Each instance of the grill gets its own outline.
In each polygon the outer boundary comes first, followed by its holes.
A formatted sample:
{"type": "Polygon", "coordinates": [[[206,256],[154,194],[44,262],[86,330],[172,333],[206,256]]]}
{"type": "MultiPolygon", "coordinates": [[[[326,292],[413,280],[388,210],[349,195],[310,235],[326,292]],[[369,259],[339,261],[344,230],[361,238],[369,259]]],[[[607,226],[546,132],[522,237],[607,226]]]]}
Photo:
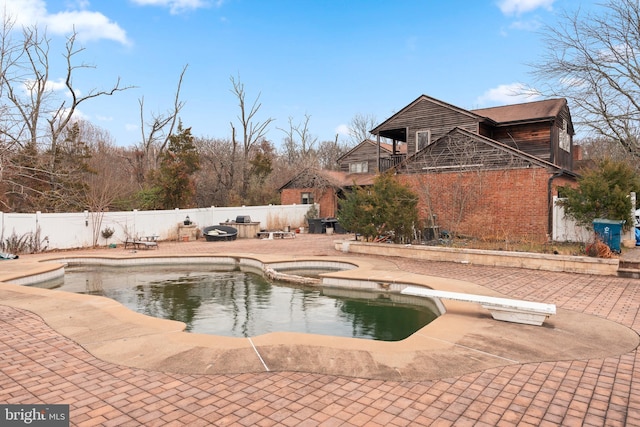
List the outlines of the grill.
{"type": "Polygon", "coordinates": [[[250,216],[237,216],[235,222],[238,223],[251,223],[251,219],[250,216]]]}

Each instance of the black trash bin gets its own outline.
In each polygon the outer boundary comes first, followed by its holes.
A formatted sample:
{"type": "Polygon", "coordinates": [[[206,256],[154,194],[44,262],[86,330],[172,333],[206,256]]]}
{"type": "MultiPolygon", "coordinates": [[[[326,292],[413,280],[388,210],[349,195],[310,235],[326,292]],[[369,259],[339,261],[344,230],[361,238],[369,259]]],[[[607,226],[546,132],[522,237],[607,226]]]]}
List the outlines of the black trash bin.
{"type": "Polygon", "coordinates": [[[338,222],[336,218],[324,218],[322,221],[322,233],[326,233],[326,228],[331,228],[335,231],[336,226],[337,222],[338,222]]]}
{"type": "Polygon", "coordinates": [[[334,224],[334,232],[337,234],[346,234],[347,232],[345,228],[341,225],[339,221],[334,224]]]}
{"type": "Polygon", "coordinates": [[[310,218],[309,220],[308,218],[309,229],[309,233],[312,234],[320,234],[323,232],[323,228],[322,219],[318,218],[310,218]]]}

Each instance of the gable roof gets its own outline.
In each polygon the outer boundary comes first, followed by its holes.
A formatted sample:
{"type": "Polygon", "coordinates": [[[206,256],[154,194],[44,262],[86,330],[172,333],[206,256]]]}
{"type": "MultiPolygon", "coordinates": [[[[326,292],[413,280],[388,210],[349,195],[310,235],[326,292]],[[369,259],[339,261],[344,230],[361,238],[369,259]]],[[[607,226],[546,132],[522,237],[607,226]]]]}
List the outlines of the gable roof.
{"type": "Polygon", "coordinates": [[[567,104],[566,99],[562,98],[553,99],[488,108],[471,110],[473,113],[490,119],[498,124],[527,121],[534,121],[553,118],[557,117],[567,104]]]}
{"type": "Polygon", "coordinates": [[[483,144],[491,146],[505,153],[518,158],[527,163],[536,165],[543,168],[550,169],[556,172],[562,172],[572,176],[576,176],[573,172],[567,171],[552,163],[497,141],[477,134],[458,127],[456,127],[433,143],[429,145],[405,159],[402,163],[396,166],[396,170],[400,170],[409,166],[418,159],[430,151],[442,144],[446,144],[448,138],[457,134],[483,144]]]}
{"type": "MultiPolygon", "coordinates": [[[[381,145],[381,149],[388,151],[390,155],[391,154],[393,153],[393,145],[391,144],[381,142],[380,145],[381,145]]],[[[396,147],[398,151],[397,155],[398,154],[406,154],[407,152],[407,145],[405,144],[398,144],[396,147]]]]}
{"type": "Polygon", "coordinates": [[[375,135],[378,134],[384,126],[399,116],[403,114],[408,110],[412,108],[417,104],[421,102],[427,101],[438,105],[477,120],[481,120],[485,117],[470,111],[431,97],[423,94],[406,106],[370,131],[370,133],[375,135]]]}
{"type": "Polygon", "coordinates": [[[385,131],[385,127],[395,120],[399,116],[405,113],[417,104],[421,102],[427,101],[464,115],[479,122],[487,120],[496,125],[518,122],[532,122],[552,119],[558,116],[562,110],[567,106],[567,100],[564,98],[560,98],[537,101],[501,106],[479,109],[467,110],[425,95],[421,95],[409,104],[370,131],[373,134],[378,134],[385,131]]]}
{"type": "MultiPolygon", "coordinates": [[[[359,149],[366,145],[371,145],[377,147],[377,142],[369,139],[365,139],[350,150],[344,154],[340,156],[337,160],[339,162],[344,158],[350,155],[359,149]]],[[[381,151],[385,151],[389,154],[393,154],[393,148],[392,144],[380,142],[381,151]]],[[[407,154],[407,149],[406,145],[397,145],[398,154],[407,154]]]]}

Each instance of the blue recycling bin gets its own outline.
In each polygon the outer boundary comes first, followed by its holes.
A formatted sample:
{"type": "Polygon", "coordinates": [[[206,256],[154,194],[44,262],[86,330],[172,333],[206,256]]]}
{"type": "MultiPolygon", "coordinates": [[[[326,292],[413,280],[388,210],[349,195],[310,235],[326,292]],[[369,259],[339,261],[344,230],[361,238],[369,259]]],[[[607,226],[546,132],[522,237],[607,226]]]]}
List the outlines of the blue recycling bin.
{"type": "Polygon", "coordinates": [[[626,221],[622,220],[594,219],[593,224],[595,233],[613,252],[620,253],[621,251],[621,245],[622,227],[626,221]]]}

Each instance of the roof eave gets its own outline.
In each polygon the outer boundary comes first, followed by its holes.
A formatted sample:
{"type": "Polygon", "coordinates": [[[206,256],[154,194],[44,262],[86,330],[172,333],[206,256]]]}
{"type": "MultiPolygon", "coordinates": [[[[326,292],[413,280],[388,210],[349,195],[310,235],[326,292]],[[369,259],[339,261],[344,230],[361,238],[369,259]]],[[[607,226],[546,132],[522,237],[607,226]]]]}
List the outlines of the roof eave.
{"type": "Polygon", "coordinates": [[[513,126],[511,125],[527,124],[545,122],[550,122],[555,120],[558,116],[548,116],[550,117],[534,118],[522,119],[503,122],[494,122],[496,127],[513,126]]]}

